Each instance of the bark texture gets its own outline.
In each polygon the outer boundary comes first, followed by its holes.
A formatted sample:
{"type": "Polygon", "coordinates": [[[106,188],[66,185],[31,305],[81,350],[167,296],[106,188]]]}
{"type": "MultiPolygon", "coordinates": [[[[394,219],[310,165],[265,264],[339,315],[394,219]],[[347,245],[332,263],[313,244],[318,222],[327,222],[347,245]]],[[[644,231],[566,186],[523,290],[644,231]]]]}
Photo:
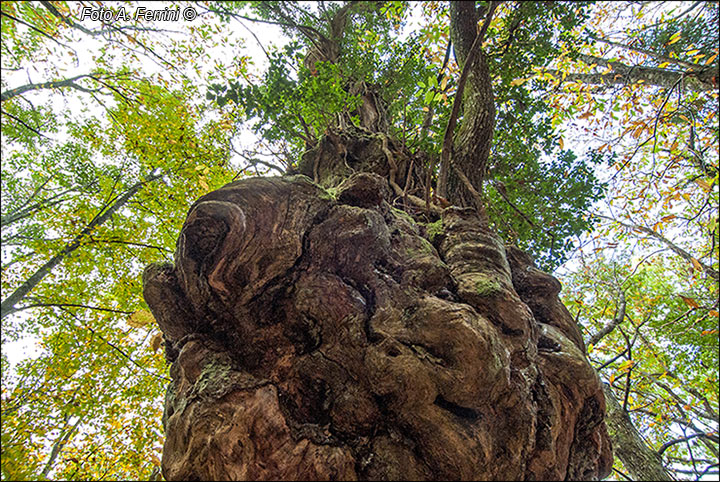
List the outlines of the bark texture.
{"type": "Polygon", "coordinates": [[[420,224],[390,205],[393,194],[385,178],[371,172],[351,175],[333,192],[326,191],[305,176],[243,179],[204,196],[192,206],[178,240],[174,264],[150,265],[144,273],[144,295],[165,335],[166,355],[172,364],[163,422],[167,433],[161,466],[166,480],[315,479],[577,480],[602,478],[611,471],[612,453],[604,421],[605,402],[600,381],[587,361],[578,328],[558,298],[560,282],[535,268],[530,258],[483,227],[473,209],[447,208],[435,225],[420,224]]]}
{"type": "MultiPolygon", "coordinates": [[[[463,112],[462,121],[458,130],[453,137],[451,156],[454,169],[447,163],[443,163],[439,176],[439,195],[447,198],[454,204],[464,206],[474,206],[483,214],[484,208],[461,181],[458,169],[464,174],[477,192],[483,193],[483,182],[487,175],[487,163],[491,150],[496,111],[489,68],[485,54],[480,47],[468,68],[468,76],[462,99],[463,112]]],[[[450,33],[454,48],[455,57],[459,67],[463,70],[476,36],[478,23],[482,18],[476,9],[474,2],[450,2],[450,33]]]]}
{"type": "Polygon", "coordinates": [[[633,480],[648,481],[670,481],[674,480],[664,468],[661,458],[655,450],[648,446],[633,424],[628,414],[621,406],[608,385],[603,384],[607,402],[607,426],[616,454],[626,468],[633,480]]]}

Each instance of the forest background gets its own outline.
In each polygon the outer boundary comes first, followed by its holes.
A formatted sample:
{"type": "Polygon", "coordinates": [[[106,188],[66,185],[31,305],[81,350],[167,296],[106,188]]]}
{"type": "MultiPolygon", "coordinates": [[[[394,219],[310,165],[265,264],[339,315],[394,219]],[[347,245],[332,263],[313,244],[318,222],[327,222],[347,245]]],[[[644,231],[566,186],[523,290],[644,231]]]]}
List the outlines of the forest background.
{"type": "MultiPolygon", "coordinates": [[[[299,25],[308,28],[339,7],[337,3],[248,2],[163,4],[182,15],[178,21],[116,20],[96,21],[82,17],[83,8],[112,12],[162,9],[157,3],[43,2],[1,2],[2,67],[2,478],[6,480],[57,479],[146,479],[157,474],[163,441],[161,418],[167,375],[160,332],[141,296],[141,273],[147,263],[172,260],[177,235],[190,204],[203,194],[244,176],[280,174],[295,164],[307,144],[320,135],[329,118],[357,101],[342,88],[340,67],[321,65],[311,75],[302,61],[308,45],[288,32],[299,25]]],[[[492,157],[493,177],[485,189],[495,230],[533,255],[543,269],[554,272],[563,284],[562,298],[581,326],[591,361],[608,387],[621,415],[629,417],[645,446],[675,479],[718,478],[718,7],[715,2],[555,2],[556,11],[541,2],[500,2],[483,45],[490,59],[505,60],[492,71],[498,114],[492,157]]],[[[392,94],[393,132],[411,151],[427,153],[427,168],[438,155],[460,72],[448,50],[448,5],[436,2],[383,2],[352,18],[346,66],[392,94]]],[[[618,455],[613,478],[635,478],[618,455]]]]}

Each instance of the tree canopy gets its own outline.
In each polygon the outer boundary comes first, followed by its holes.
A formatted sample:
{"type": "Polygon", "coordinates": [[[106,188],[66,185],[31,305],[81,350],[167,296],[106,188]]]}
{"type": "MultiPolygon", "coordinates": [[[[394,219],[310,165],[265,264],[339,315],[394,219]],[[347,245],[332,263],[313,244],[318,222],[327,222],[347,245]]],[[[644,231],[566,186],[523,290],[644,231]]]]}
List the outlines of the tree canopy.
{"type": "MultiPolygon", "coordinates": [[[[718,472],[718,5],[710,2],[475,2],[466,28],[477,28],[480,45],[459,45],[450,21],[451,6],[436,2],[289,2],[169,3],[162,6],[189,16],[170,23],[120,18],[98,22],[82,17],[84,4],[56,1],[1,3],[2,61],[2,478],[7,479],[141,479],[157,473],[163,435],[160,421],[167,373],[159,330],[141,296],[141,271],[148,262],[171,260],[184,214],[199,196],[240,177],[298,172],[309,152],[334,133],[356,129],[381,134],[382,148],[403,156],[417,178],[397,179],[399,208],[408,208],[408,194],[440,207],[479,196],[491,226],[509,242],[526,250],[564,282],[564,300],[583,330],[589,358],[649,448],[672,477],[695,479],[718,472]],[[447,131],[458,139],[483,109],[493,117],[447,151],[447,131]],[[487,153],[476,152],[477,132],[491,132],[487,153]],[[478,191],[462,191],[462,171],[478,191]],[[485,67],[490,83],[481,83],[480,69],[485,67]],[[453,115],[458,90],[464,90],[453,115]]],[[[643,478],[632,462],[616,458],[617,477],[643,478]]],[[[100,2],[92,9],[135,12],[139,4],[100,2]]]]}

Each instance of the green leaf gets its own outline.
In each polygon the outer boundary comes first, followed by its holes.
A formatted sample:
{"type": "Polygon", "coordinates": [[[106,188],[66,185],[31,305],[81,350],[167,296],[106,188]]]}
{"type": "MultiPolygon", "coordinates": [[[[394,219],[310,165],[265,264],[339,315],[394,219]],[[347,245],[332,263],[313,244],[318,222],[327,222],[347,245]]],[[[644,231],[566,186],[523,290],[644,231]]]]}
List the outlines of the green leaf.
{"type": "Polygon", "coordinates": [[[431,103],[433,99],[434,95],[432,90],[428,90],[425,94],[424,99],[424,104],[427,105],[431,103]]]}

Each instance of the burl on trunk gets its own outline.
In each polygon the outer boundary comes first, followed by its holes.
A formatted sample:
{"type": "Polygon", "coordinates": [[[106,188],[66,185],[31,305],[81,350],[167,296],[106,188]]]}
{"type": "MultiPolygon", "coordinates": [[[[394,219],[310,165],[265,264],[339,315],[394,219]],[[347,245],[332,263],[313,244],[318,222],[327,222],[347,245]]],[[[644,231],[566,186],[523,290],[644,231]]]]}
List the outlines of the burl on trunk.
{"type": "Polygon", "coordinates": [[[439,223],[424,225],[388,205],[388,183],[376,174],[359,173],[346,180],[333,195],[303,176],[249,179],[235,182],[202,197],[192,206],[178,241],[174,265],[150,265],[144,273],[144,295],[164,333],[172,379],[167,392],[164,417],[166,437],[162,461],[163,474],[167,480],[288,479],[504,479],[597,479],[608,475],[613,458],[604,422],[605,404],[600,381],[586,359],[582,339],[571,316],[559,300],[560,282],[535,268],[529,257],[484,228],[471,209],[446,208],[439,223]]]}

